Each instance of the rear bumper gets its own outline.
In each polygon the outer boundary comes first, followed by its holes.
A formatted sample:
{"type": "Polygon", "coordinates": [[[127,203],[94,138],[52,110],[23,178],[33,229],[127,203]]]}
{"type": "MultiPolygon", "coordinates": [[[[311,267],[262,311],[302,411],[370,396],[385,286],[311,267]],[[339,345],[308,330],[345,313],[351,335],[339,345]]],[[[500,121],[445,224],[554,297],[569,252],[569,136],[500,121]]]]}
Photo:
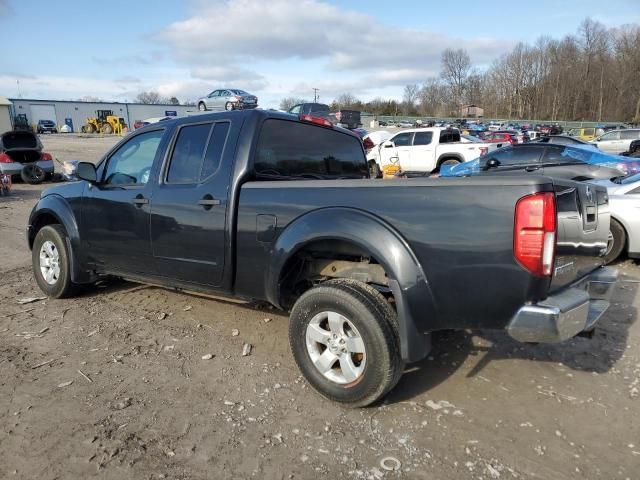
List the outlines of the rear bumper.
{"type": "Polygon", "coordinates": [[[562,291],[536,304],[522,306],[509,323],[507,331],[511,337],[521,342],[550,343],[560,342],[573,337],[581,332],[593,330],[597,322],[610,305],[610,299],[618,274],[616,269],[607,267],[601,268],[562,291]]]}
{"type": "MultiPolygon", "coordinates": [[[[15,162],[9,163],[0,163],[0,173],[12,175],[19,175],[26,164],[15,162]]],[[[34,162],[43,169],[45,173],[54,173],[54,165],[52,160],[45,161],[40,161],[34,162]]]]}

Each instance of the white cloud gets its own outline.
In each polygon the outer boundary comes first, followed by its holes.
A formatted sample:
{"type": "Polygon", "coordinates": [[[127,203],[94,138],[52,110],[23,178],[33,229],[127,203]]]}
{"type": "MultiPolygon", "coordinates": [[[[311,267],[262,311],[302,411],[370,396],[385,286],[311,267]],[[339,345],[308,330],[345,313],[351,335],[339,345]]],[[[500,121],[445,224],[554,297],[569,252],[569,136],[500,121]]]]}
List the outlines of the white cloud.
{"type": "MultiPolygon", "coordinates": [[[[229,80],[248,89],[262,90],[267,84],[273,88],[273,75],[257,73],[255,64],[276,68],[282,60],[312,61],[321,66],[327,84],[342,83],[343,87],[336,86],[336,91],[380,89],[387,86],[400,86],[421,81],[439,72],[441,52],[446,48],[466,48],[475,64],[485,65],[512,45],[492,38],[462,39],[434,32],[390,26],[371,16],[313,0],[238,0],[201,3],[192,17],[172,24],[158,34],[158,38],[167,45],[173,57],[178,63],[190,66],[193,77],[224,83],[229,80]]],[[[313,80],[302,70],[289,72],[298,84],[313,80]]],[[[326,84],[328,91],[334,90],[326,84]]]]}

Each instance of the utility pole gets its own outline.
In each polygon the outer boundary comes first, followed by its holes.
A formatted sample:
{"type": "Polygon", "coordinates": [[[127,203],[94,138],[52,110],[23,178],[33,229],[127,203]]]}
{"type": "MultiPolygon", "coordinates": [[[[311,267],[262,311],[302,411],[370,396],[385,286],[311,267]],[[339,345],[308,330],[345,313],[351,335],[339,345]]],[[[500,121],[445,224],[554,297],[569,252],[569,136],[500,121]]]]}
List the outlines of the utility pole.
{"type": "Polygon", "coordinates": [[[19,79],[16,79],[18,94],[18,98],[22,98],[22,94],[20,88],[20,84],[19,79]]]}
{"type": "Polygon", "coordinates": [[[312,88],[312,89],[314,92],[314,103],[317,103],[318,97],[317,92],[318,94],[319,89],[317,88],[312,88]]]}

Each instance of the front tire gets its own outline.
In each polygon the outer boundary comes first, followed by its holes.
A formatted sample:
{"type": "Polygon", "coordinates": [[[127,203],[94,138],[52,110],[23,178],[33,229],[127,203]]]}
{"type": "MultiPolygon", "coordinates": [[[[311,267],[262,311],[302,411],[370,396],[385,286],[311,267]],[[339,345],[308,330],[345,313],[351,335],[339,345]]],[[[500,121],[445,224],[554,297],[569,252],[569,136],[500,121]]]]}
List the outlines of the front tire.
{"type": "Polygon", "coordinates": [[[622,225],[616,220],[612,218],[610,222],[610,234],[606,253],[604,259],[606,265],[612,262],[620,256],[626,244],[626,233],[622,225]]]}
{"type": "Polygon", "coordinates": [[[198,110],[201,111],[206,111],[207,109],[206,104],[204,102],[200,102],[198,106],[198,110]]]}
{"type": "Polygon", "coordinates": [[[320,394],[331,400],[339,402],[351,407],[363,407],[378,401],[395,386],[402,374],[404,366],[400,353],[396,313],[382,295],[370,286],[359,282],[347,280],[331,280],[309,290],[302,295],[293,307],[290,318],[289,337],[294,359],[305,378],[320,394]]]}
{"type": "Polygon", "coordinates": [[[35,237],[32,252],[32,265],[35,278],[40,289],[48,296],[54,298],[63,298],[71,296],[75,292],[76,286],[71,280],[70,269],[70,254],[67,244],[67,236],[62,226],[55,224],[46,226],[39,230],[35,237]]]}

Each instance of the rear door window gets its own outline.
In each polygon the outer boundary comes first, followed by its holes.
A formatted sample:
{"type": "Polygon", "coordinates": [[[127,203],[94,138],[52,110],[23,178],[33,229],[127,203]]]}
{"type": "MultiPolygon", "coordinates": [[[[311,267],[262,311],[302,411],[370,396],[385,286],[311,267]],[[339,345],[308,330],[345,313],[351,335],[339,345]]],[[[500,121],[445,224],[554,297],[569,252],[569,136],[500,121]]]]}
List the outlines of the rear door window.
{"type": "Polygon", "coordinates": [[[549,145],[546,149],[543,159],[543,163],[547,165],[575,163],[585,163],[580,160],[582,151],[570,148],[560,145],[549,145]],[[577,152],[577,155],[573,154],[577,152]]]}
{"type": "Polygon", "coordinates": [[[432,141],[433,133],[431,132],[416,132],[414,135],[413,144],[414,146],[418,146],[429,145],[432,141]]]}
{"type": "Polygon", "coordinates": [[[203,156],[211,128],[211,123],[186,126],[180,129],[173,151],[170,162],[166,178],[166,183],[196,183],[199,179],[203,156]]]}
{"type": "Polygon", "coordinates": [[[620,138],[623,140],[634,140],[640,138],[640,130],[622,130],[620,133],[620,138]]]}
{"type": "Polygon", "coordinates": [[[230,126],[229,122],[217,122],[194,125],[188,125],[181,128],[175,143],[166,175],[166,183],[184,183],[188,184],[199,183],[213,174],[218,168],[226,142],[228,132],[230,126]]]}
{"type": "Polygon", "coordinates": [[[332,129],[299,122],[276,119],[267,119],[262,126],[254,159],[254,171],[258,179],[286,180],[292,178],[326,179],[335,178],[362,178],[367,176],[368,168],[362,145],[358,138],[332,129]]]}

